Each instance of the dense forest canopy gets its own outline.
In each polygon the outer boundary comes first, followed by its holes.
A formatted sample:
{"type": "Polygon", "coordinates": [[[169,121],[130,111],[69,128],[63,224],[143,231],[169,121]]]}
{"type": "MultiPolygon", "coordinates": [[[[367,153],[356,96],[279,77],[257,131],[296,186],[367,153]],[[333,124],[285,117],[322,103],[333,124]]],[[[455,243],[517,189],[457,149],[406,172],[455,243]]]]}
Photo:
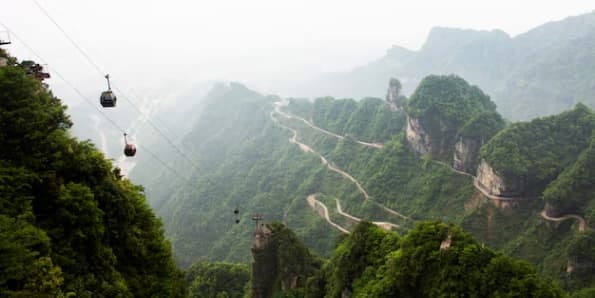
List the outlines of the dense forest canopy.
{"type": "Polygon", "coordinates": [[[535,119],[530,122],[515,123],[489,141],[481,150],[481,158],[485,159],[496,170],[504,175],[519,177],[525,177],[532,193],[539,193],[567,167],[575,162],[578,155],[589,146],[591,136],[595,128],[595,113],[584,105],[578,104],[574,109],[557,115],[535,119]]]}
{"type": "Polygon", "coordinates": [[[27,75],[13,57],[8,66],[0,67],[0,195],[0,296],[34,297],[45,296],[74,295],[80,297],[102,296],[113,297],[151,296],[168,297],[182,296],[183,292],[181,274],[174,264],[170,244],[165,240],[161,222],[155,216],[145,200],[142,187],[134,185],[120,175],[119,171],[91,144],[71,137],[68,130],[72,124],[65,112],[67,108],[34,77],[27,75]]]}
{"type": "Polygon", "coordinates": [[[496,106],[484,92],[476,86],[471,86],[463,79],[455,75],[443,76],[430,75],[422,80],[409,100],[407,111],[410,116],[419,118],[431,113],[436,113],[442,119],[452,125],[460,127],[477,114],[488,111],[495,111],[496,106]]]}
{"type": "Polygon", "coordinates": [[[193,264],[186,272],[186,283],[188,286],[188,297],[194,298],[207,297],[216,297],[239,298],[245,297],[246,288],[248,288],[251,275],[248,264],[236,263],[214,262],[200,261],[193,264]]]}
{"type": "Polygon", "coordinates": [[[288,110],[306,119],[311,119],[313,123],[329,131],[342,135],[347,135],[359,140],[374,142],[379,142],[388,140],[402,129],[405,123],[404,112],[391,112],[387,107],[386,102],[378,98],[364,98],[359,101],[352,99],[337,99],[330,97],[320,97],[311,102],[305,99],[300,99],[294,98],[290,99],[288,106],[288,110]]]}
{"type": "MultiPolygon", "coordinates": [[[[282,242],[285,248],[280,256],[278,241],[271,243],[271,247],[255,253],[254,267],[271,266],[271,272],[281,271],[286,276],[297,278],[297,283],[284,283],[282,277],[269,277],[263,271],[255,272],[254,280],[269,280],[267,291],[258,292],[258,297],[438,297],[446,295],[480,297],[565,297],[566,293],[555,283],[537,274],[530,264],[499,254],[482,245],[469,234],[456,226],[438,222],[422,222],[403,236],[382,229],[368,222],[363,222],[358,224],[350,235],[341,239],[331,258],[323,264],[310,262],[308,257],[302,265],[290,263],[304,254],[301,241],[290,237],[282,242]],[[308,278],[306,283],[301,282],[304,278],[308,278]]],[[[281,225],[275,223],[273,229],[279,232],[283,229],[281,225]]]]}
{"type": "Polygon", "coordinates": [[[589,202],[595,203],[595,183],[593,183],[593,177],[595,177],[595,130],[590,139],[589,146],[581,152],[576,161],[573,165],[568,167],[551,183],[547,187],[543,193],[545,201],[552,205],[555,209],[570,212],[576,212],[576,211],[588,206],[586,213],[587,218],[591,223],[595,218],[595,206],[589,206],[589,202]]]}

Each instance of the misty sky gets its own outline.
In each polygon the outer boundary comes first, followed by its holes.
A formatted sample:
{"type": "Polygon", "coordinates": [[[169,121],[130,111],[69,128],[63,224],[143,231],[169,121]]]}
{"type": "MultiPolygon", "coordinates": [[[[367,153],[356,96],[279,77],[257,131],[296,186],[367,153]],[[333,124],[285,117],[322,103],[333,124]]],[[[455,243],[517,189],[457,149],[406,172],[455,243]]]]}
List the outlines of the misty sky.
{"type": "MultiPolygon", "coordinates": [[[[431,27],[440,26],[479,29],[501,29],[514,36],[546,22],[593,11],[595,2],[582,0],[551,1],[547,0],[451,1],[428,1],[424,0],[402,1],[339,1],[307,0],[293,1],[271,0],[217,1],[145,0],[37,0],[105,72],[109,72],[119,85],[130,90],[158,85],[164,88],[185,82],[214,79],[237,80],[245,83],[250,87],[266,91],[279,80],[300,80],[327,72],[346,70],[381,57],[394,44],[415,50],[421,46],[431,27]]],[[[104,80],[69,43],[31,0],[0,0],[0,21],[17,34],[47,60],[49,64],[90,95],[103,88],[104,80]]],[[[13,45],[6,47],[12,54],[22,59],[35,57],[13,37],[13,45]]],[[[61,83],[54,78],[50,82],[58,93],[63,92],[61,83]]]]}

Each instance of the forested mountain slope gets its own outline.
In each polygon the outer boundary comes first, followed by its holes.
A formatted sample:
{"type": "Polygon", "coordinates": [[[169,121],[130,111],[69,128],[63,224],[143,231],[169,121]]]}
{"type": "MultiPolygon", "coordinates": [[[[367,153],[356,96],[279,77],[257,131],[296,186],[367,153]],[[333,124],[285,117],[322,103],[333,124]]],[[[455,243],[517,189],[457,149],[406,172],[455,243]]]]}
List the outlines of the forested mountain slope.
{"type": "MultiPolygon", "coordinates": [[[[355,226],[352,233],[339,239],[331,257],[323,259],[313,254],[293,232],[281,223],[275,222],[261,226],[255,230],[251,276],[247,275],[246,265],[240,264],[198,262],[189,269],[187,280],[190,284],[190,297],[253,297],[257,298],[280,297],[439,297],[447,295],[487,297],[568,297],[557,282],[537,273],[533,266],[523,261],[517,260],[487,248],[458,226],[441,222],[420,222],[414,228],[403,235],[386,231],[369,222],[364,221],[355,226]]],[[[573,297],[589,297],[595,287],[574,293],[573,297]]]]}
{"type": "Polygon", "coordinates": [[[276,222],[264,229],[273,233],[264,242],[262,249],[254,249],[255,260],[252,268],[271,268],[269,272],[253,270],[251,297],[439,297],[447,295],[478,297],[566,297],[566,293],[554,282],[537,274],[530,264],[495,252],[483,246],[470,235],[456,226],[438,222],[424,222],[417,225],[403,236],[383,230],[368,222],[362,222],[356,226],[352,234],[340,241],[331,258],[322,263],[311,261],[312,257],[297,239],[292,239],[292,233],[276,222]],[[295,263],[295,258],[305,261],[295,263]]]}
{"type": "MultiPolygon", "coordinates": [[[[587,227],[577,229],[579,222],[572,218],[591,218],[591,199],[543,217],[539,215],[546,206],[543,200],[533,197],[504,197],[492,194],[478,186],[475,170],[466,172],[453,168],[456,159],[442,154],[439,159],[418,153],[406,134],[408,119],[417,115],[455,124],[449,141],[442,144],[450,152],[457,152],[455,140],[475,137],[498,153],[525,146],[527,156],[542,157],[539,152],[564,152],[554,148],[572,148],[576,154],[543,156],[545,161],[552,159],[563,162],[554,172],[566,177],[557,189],[570,189],[568,178],[587,179],[590,141],[589,126],[584,126],[592,111],[581,105],[558,116],[512,125],[503,131],[504,122],[493,110],[493,105],[481,90],[472,88],[459,77],[445,76],[436,78],[429,77],[424,86],[414,93],[405,109],[393,111],[387,102],[374,97],[358,102],[348,99],[321,98],[313,102],[296,99],[287,100],[258,94],[238,84],[222,85],[215,88],[205,100],[205,106],[197,124],[185,142],[195,148],[194,155],[203,158],[191,184],[162,180],[158,185],[171,191],[158,211],[165,219],[167,231],[171,235],[179,263],[186,266],[201,258],[231,261],[248,261],[253,225],[250,220],[254,213],[263,213],[266,221],[276,220],[285,223],[312,249],[323,256],[330,256],[337,235],[350,231],[363,219],[404,233],[418,221],[431,219],[460,224],[486,245],[537,264],[538,271],[559,279],[567,289],[579,289],[592,285],[594,253],[580,250],[592,240],[592,221],[586,221],[587,227]],[[522,133],[537,138],[532,146],[516,145],[499,146],[498,139],[508,140],[507,136],[521,128],[522,133]],[[456,90],[468,90],[453,98],[448,106],[458,107],[453,115],[431,103],[456,90]],[[552,137],[546,148],[538,144],[541,133],[552,137]],[[240,223],[235,225],[233,211],[237,207],[240,211],[240,223]],[[432,113],[415,113],[418,108],[426,105],[432,113]],[[566,132],[564,137],[555,138],[556,133],[566,132]],[[461,121],[456,116],[459,112],[465,114],[461,121]],[[563,217],[572,214],[578,217],[563,217]]],[[[590,198],[590,184],[584,181],[577,197],[590,198]]],[[[541,193],[546,187],[541,184],[531,186],[541,193]]],[[[557,177],[550,175],[548,184],[557,177]]]]}
{"type": "Polygon", "coordinates": [[[386,82],[392,77],[400,78],[406,94],[411,94],[422,78],[430,74],[456,74],[463,77],[492,95],[500,113],[506,118],[514,120],[526,120],[539,116],[554,114],[570,108],[581,101],[591,108],[595,107],[595,80],[592,74],[595,67],[595,12],[587,14],[568,18],[561,21],[548,23],[512,38],[502,31],[480,31],[438,27],[432,29],[425,43],[419,51],[410,51],[397,46],[387,51],[386,55],[380,59],[364,66],[358,67],[347,73],[329,75],[307,83],[308,88],[301,86],[291,90],[291,94],[298,96],[317,97],[321,96],[352,97],[381,96],[384,92],[386,82]]]}
{"type": "Polygon", "coordinates": [[[156,184],[172,192],[167,196],[167,202],[156,211],[165,218],[166,227],[174,242],[174,247],[180,263],[185,266],[200,258],[234,261],[249,261],[252,225],[251,218],[253,213],[263,213],[266,219],[283,221],[296,228],[296,232],[311,246],[321,251],[329,252],[332,248],[335,231],[326,225],[323,220],[310,211],[305,200],[311,186],[321,182],[314,179],[317,172],[319,178],[331,181],[341,179],[324,172],[323,167],[314,156],[300,154],[298,149],[288,142],[287,132],[275,125],[270,115],[274,98],[262,96],[236,83],[216,86],[205,99],[205,107],[194,129],[184,141],[195,150],[189,153],[200,158],[199,168],[194,174],[195,183],[184,183],[179,187],[172,187],[170,182],[176,183],[175,177],[166,177],[156,184]],[[233,211],[237,208],[240,212],[240,223],[236,225],[233,211]]]}
{"type": "MultiPolygon", "coordinates": [[[[161,223],[155,216],[146,201],[141,187],[122,177],[117,169],[91,143],[72,138],[68,130],[72,125],[61,102],[36,79],[26,73],[13,57],[8,65],[0,68],[0,297],[57,297],[63,295],[82,297],[102,296],[107,297],[177,297],[183,295],[183,281],[173,259],[170,244],[165,240],[161,223]]],[[[0,57],[7,57],[6,53],[0,50],[0,57]]]]}

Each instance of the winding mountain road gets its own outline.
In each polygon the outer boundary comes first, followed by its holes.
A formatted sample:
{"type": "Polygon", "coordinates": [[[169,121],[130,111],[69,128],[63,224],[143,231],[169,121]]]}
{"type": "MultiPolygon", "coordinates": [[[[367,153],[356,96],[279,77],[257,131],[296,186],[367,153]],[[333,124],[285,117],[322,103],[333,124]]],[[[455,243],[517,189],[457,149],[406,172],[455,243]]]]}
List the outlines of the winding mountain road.
{"type": "MultiPolygon", "coordinates": [[[[364,189],[359,181],[352,176],[346,172],[338,168],[331,163],[323,156],[315,151],[307,145],[297,141],[297,131],[280,123],[272,114],[272,111],[270,117],[279,125],[290,131],[294,134],[290,139],[291,143],[298,145],[301,150],[307,153],[312,153],[318,156],[323,164],[327,166],[327,168],[337,173],[354,183],[365,199],[369,199],[369,195],[365,189],[364,189]]],[[[287,118],[293,118],[287,114],[280,111],[280,105],[276,105],[275,112],[287,118]]]]}
{"type": "MultiPolygon", "coordinates": [[[[521,197],[505,197],[493,195],[486,190],[484,186],[482,186],[477,177],[471,174],[464,172],[460,171],[445,163],[441,161],[432,160],[435,162],[449,168],[454,172],[459,174],[469,176],[473,178],[474,187],[482,193],[486,197],[490,199],[502,201],[510,201],[524,199],[521,197]]],[[[569,214],[556,218],[548,216],[545,209],[540,212],[540,216],[545,220],[558,222],[564,221],[570,219],[577,219],[579,222],[579,232],[583,233],[586,229],[587,223],[585,219],[579,215],[575,214],[569,214]]]]}
{"type": "MultiPolygon", "coordinates": [[[[316,130],[333,137],[340,139],[345,139],[345,136],[339,135],[337,134],[321,128],[315,125],[311,122],[301,117],[283,112],[280,110],[280,106],[276,106],[279,108],[276,111],[283,116],[290,119],[295,119],[299,120],[303,122],[307,125],[316,130]]],[[[383,144],[381,143],[374,143],[366,142],[358,140],[353,140],[357,143],[366,146],[379,149],[383,148],[383,144]]]]}
{"type": "MultiPolygon", "coordinates": [[[[290,138],[290,142],[299,146],[304,152],[316,154],[321,160],[321,162],[331,170],[338,173],[354,183],[366,200],[370,200],[376,205],[380,207],[384,210],[392,214],[400,217],[404,219],[410,219],[410,218],[373,200],[370,197],[366,190],[364,189],[359,181],[349,174],[330,163],[325,157],[315,151],[307,145],[297,141],[297,131],[280,123],[273,115],[275,112],[284,117],[290,119],[300,119],[305,122],[309,123],[307,120],[282,112],[281,108],[284,104],[281,102],[276,102],[274,110],[269,114],[275,123],[284,128],[291,131],[294,135],[290,138]]],[[[310,123],[309,126],[321,131],[325,132],[326,130],[317,127],[310,123]]],[[[329,135],[334,136],[343,137],[332,133],[328,132],[329,135]]],[[[361,144],[371,144],[366,142],[356,141],[361,144]]],[[[375,148],[383,148],[381,143],[380,147],[376,146],[371,146],[375,148]]]]}
{"type": "MultiPolygon", "coordinates": [[[[474,175],[458,170],[447,164],[441,161],[435,160],[431,160],[431,161],[442,165],[449,168],[452,171],[459,174],[469,176],[473,178],[474,186],[479,191],[485,196],[491,199],[497,200],[508,201],[516,199],[511,197],[503,197],[490,194],[478,181],[474,175]]],[[[343,140],[345,137],[318,127],[309,121],[301,117],[283,112],[281,109],[281,104],[276,104],[275,111],[286,118],[299,120],[314,129],[330,136],[335,137],[343,140]]],[[[366,198],[370,198],[367,193],[353,177],[339,169],[333,167],[331,169],[341,174],[355,183],[366,198]]],[[[379,149],[385,146],[381,143],[370,143],[357,140],[355,142],[362,145],[379,149]]],[[[393,210],[387,208],[381,205],[387,211],[401,217],[406,218],[405,216],[393,210]]],[[[294,137],[297,133],[292,129],[291,129],[294,133],[294,137]]],[[[327,163],[323,156],[322,158],[325,163],[327,163]]],[[[292,142],[297,143],[294,138],[292,142]]],[[[304,145],[298,142],[300,146],[304,145]]],[[[309,152],[312,152],[311,148],[309,152]]]]}
{"type": "MultiPolygon", "coordinates": [[[[292,137],[289,139],[290,143],[296,144],[303,152],[316,154],[320,159],[322,164],[327,166],[327,168],[339,174],[354,183],[366,200],[370,199],[369,195],[365,189],[364,189],[359,181],[349,174],[333,165],[323,156],[315,151],[309,146],[298,141],[297,138],[298,134],[296,130],[280,123],[274,115],[275,112],[289,119],[294,118],[289,115],[280,111],[281,103],[277,102],[274,109],[271,111],[270,116],[273,121],[278,125],[292,132],[292,137]]],[[[390,213],[401,217],[405,219],[409,219],[408,217],[377,202],[373,201],[376,205],[380,206],[384,210],[390,213]]],[[[312,207],[319,205],[325,208],[328,216],[328,210],[324,204],[316,200],[315,197],[308,196],[307,200],[312,207]]],[[[388,229],[395,227],[399,227],[398,225],[388,222],[377,222],[379,226],[388,229]]],[[[350,215],[341,210],[339,201],[337,200],[338,205],[342,215],[360,222],[361,219],[350,215]]],[[[325,217],[330,224],[340,230],[344,228],[333,222],[326,215],[325,217]]],[[[308,122],[304,119],[301,120],[308,122]]],[[[320,129],[318,130],[322,131],[324,130],[320,129]]],[[[309,125],[313,127],[315,126],[309,125]]]]}
{"type": "MultiPolygon", "coordinates": [[[[347,173],[329,163],[324,157],[316,152],[309,146],[297,141],[297,131],[280,123],[273,115],[273,110],[271,112],[270,117],[279,125],[291,131],[294,135],[289,141],[299,146],[302,151],[309,153],[313,153],[319,156],[321,162],[331,170],[340,174],[344,177],[355,183],[359,191],[364,195],[365,199],[369,199],[368,193],[361,185],[358,180],[347,173]]],[[[476,176],[466,172],[460,171],[441,161],[435,160],[430,160],[448,168],[452,171],[458,174],[468,176],[472,178],[474,187],[486,197],[493,200],[506,201],[510,201],[523,199],[519,197],[504,197],[491,194],[479,181],[476,176]]],[[[341,139],[344,139],[345,137],[318,127],[311,122],[301,117],[283,112],[281,108],[284,103],[278,102],[275,105],[274,112],[288,119],[297,119],[312,128],[327,135],[341,139]]],[[[576,214],[570,214],[557,218],[548,216],[544,209],[540,214],[543,219],[558,222],[574,218],[579,221],[579,232],[585,232],[587,225],[586,219],[576,214]]],[[[382,143],[372,143],[355,140],[356,143],[366,146],[379,149],[384,147],[382,143]]],[[[388,212],[403,218],[407,219],[409,218],[377,202],[373,202],[388,212]]],[[[336,199],[338,213],[342,215],[357,221],[361,220],[342,211],[339,200],[336,199]]],[[[391,223],[384,223],[395,227],[399,227],[391,223]]],[[[326,208],[323,203],[316,201],[320,204],[326,208]]]]}
{"type": "MultiPolygon", "coordinates": [[[[338,213],[343,216],[351,219],[358,222],[362,220],[361,219],[347,213],[342,210],[342,207],[339,200],[335,199],[336,203],[337,213],[338,213]]],[[[386,230],[390,230],[393,228],[398,228],[401,226],[388,222],[382,222],[374,221],[372,223],[386,230]]]]}
{"type": "Polygon", "coordinates": [[[561,217],[556,218],[548,216],[546,210],[543,210],[540,214],[542,218],[546,219],[546,220],[558,222],[564,221],[570,219],[577,219],[579,222],[579,232],[585,232],[587,226],[587,222],[584,218],[580,216],[575,214],[571,214],[565,215],[561,217]]]}
{"type": "MultiPolygon", "coordinates": [[[[318,211],[319,215],[325,219],[329,224],[341,232],[346,234],[350,234],[350,231],[345,228],[334,222],[330,219],[329,212],[327,206],[323,203],[316,199],[316,195],[311,193],[306,199],[308,203],[314,210],[318,211]]],[[[339,199],[335,199],[336,203],[337,213],[356,222],[360,222],[361,219],[347,213],[342,210],[339,199]]],[[[399,226],[395,224],[388,222],[371,222],[374,224],[386,230],[390,230],[393,228],[399,228],[399,226]]]]}
{"type": "MultiPolygon", "coordinates": [[[[476,176],[468,173],[457,170],[443,162],[439,161],[435,161],[435,162],[448,167],[454,172],[460,174],[469,176],[473,178],[474,187],[482,193],[486,197],[494,200],[507,201],[519,200],[524,198],[518,197],[505,197],[493,195],[488,192],[479,182],[476,176]]],[[[569,214],[556,218],[548,216],[546,210],[540,211],[540,215],[544,220],[559,222],[574,218],[579,221],[579,232],[583,232],[586,230],[587,224],[586,220],[579,215],[575,214],[569,214]]]]}
{"type": "Polygon", "coordinates": [[[337,213],[338,213],[343,216],[351,219],[357,222],[359,222],[362,220],[359,218],[354,216],[347,213],[342,210],[342,207],[339,200],[337,199],[335,199],[336,203],[337,213]]]}
{"type": "Polygon", "coordinates": [[[326,205],[316,199],[314,194],[310,195],[306,198],[306,199],[308,203],[313,209],[318,211],[321,216],[326,219],[326,220],[329,224],[337,229],[343,233],[347,234],[351,233],[349,231],[331,220],[329,216],[328,207],[327,209],[326,205]],[[317,207],[318,205],[320,208],[319,210],[317,207]]]}
{"type": "Polygon", "coordinates": [[[430,160],[433,162],[439,164],[448,168],[453,172],[462,175],[468,176],[472,178],[474,187],[479,191],[485,196],[491,199],[495,200],[506,201],[510,201],[519,199],[521,198],[515,197],[507,197],[497,196],[489,193],[479,182],[476,176],[473,175],[469,173],[458,170],[451,166],[441,161],[437,160],[430,160]]]}
{"type": "MultiPolygon", "coordinates": [[[[443,162],[439,161],[435,161],[435,162],[448,167],[454,172],[460,174],[469,176],[473,178],[474,187],[482,193],[486,197],[490,199],[502,201],[510,201],[524,199],[521,197],[505,197],[493,195],[488,192],[481,184],[477,178],[477,177],[471,174],[457,170],[443,162]]],[[[586,230],[587,224],[586,220],[582,217],[576,214],[569,214],[556,218],[548,216],[545,209],[540,212],[540,216],[545,220],[559,222],[574,218],[579,221],[579,232],[583,232],[586,230]]]]}

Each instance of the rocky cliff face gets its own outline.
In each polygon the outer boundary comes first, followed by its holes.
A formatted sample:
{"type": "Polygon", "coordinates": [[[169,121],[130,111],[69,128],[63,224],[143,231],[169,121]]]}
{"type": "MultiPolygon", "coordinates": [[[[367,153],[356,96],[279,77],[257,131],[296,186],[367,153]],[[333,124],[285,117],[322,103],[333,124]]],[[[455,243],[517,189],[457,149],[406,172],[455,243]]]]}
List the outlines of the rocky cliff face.
{"type": "Polygon", "coordinates": [[[408,117],[407,122],[406,134],[407,140],[410,145],[417,153],[422,154],[428,154],[431,150],[432,146],[430,137],[424,130],[419,120],[420,119],[408,117]]]}
{"type": "MultiPolygon", "coordinates": [[[[276,270],[276,266],[277,266],[274,254],[274,249],[269,244],[271,236],[271,230],[266,226],[262,226],[257,228],[254,234],[254,243],[252,251],[254,260],[252,264],[252,276],[267,276],[276,270]]],[[[252,297],[257,298],[269,297],[271,294],[273,286],[266,277],[264,281],[257,278],[252,278],[252,297]]]]}
{"type": "Polygon", "coordinates": [[[394,112],[398,111],[403,109],[406,102],[406,99],[400,94],[402,86],[399,80],[392,78],[389,83],[389,87],[387,92],[386,99],[389,109],[394,112]]]}
{"type": "Polygon", "coordinates": [[[454,131],[447,125],[439,119],[434,117],[430,118],[416,118],[408,116],[407,121],[406,135],[409,145],[418,153],[423,155],[427,154],[435,158],[445,157],[448,152],[452,152],[454,135],[454,131]]]}
{"type": "Polygon", "coordinates": [[[315,273],[323,264],[311,254],[307,248],[297,237],[293,232],[280,223],[274,222],[270,224],[263,225],[256,230],[252,252],[254,260],[252,267],[252,297],[256,298],[261,297],[287,297],[286,292],[297,291],[304,288],[307,278],[315,273]]]}
{"type": "Polygon", "coordinates": [[[477,179],[480,186],[493,195],[505,197],[516,197],[523,194],[525,184],[523,179],[519,177],[505,177],[495,171],[488,163],[481,159],[481,161],[477,171],[477,179]]]}
{"type": "Polygon", "coordinates": [[[457,170],[465,172],[471,174],[475,174],[475,170],[477,169],[477,161],[481,144],[481,137],[460,137],[458,141],[455,144],[455,148],[453,160],[453,167],[457,170]]]}

